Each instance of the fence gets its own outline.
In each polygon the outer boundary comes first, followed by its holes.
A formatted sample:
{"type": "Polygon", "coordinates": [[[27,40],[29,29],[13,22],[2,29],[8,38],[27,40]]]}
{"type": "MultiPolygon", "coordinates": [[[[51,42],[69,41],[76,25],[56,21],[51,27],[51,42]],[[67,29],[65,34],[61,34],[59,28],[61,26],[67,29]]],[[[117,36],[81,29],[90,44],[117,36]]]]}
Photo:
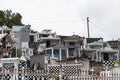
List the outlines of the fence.
{"type": "Polygon", "coordinates": [[[7,73],[0,73],[0,80],[17,80],[15,79],[17,75],[15,74],[17,73],[11,73],[5,72],[7,73]]]}
{"type": "Polygon", "coordinates": [[[120,80],[120,73],[115,73],[107,71],[108,72],[102,72],[99,74],[93,73],[95,72],[91,73],[90,71],[86,71],[82,70],[77,71],[77,73],[73,72],[75,73],[68,74],[70,73],[66,74],[68,73],[65,74],[64,72],[54,73],[49,73],[48,71],[42,70],[33,70],[35,71],[28,70],[27,72],[23,73],[22,72],[22,77],[21,79],[17,79],[17,74],[13,73],[0,73],[0,80],[120,80]]]}
{"type": "Polygon", "coordinates": [[[111,71],[102,71],[99,73],[97,73],[93,70],[81,70],[80,66],[82,65],[78,64],[65,64],[63,65],[48,65],[46,69],[47,70],[26,70],[26,69],[23,71],[21,72],[20,70],[20,73],[17,73],[15,70],[14,72],[0,73],[0,80],[120,80],[120,73],[115,73],[111,71]]]}
{"type": "Polygon", "coordinates": [[[61,72],[57,73],[59,74],[55,73],[47,73],[49,72],[42,70],[44,71],[40,71],[39,70],[35,71],[30,71],[26,72],[28,73],[26,77],[26,80],[120,80],[120,74],[118,73],[110,73],[109,71],[103,72],[102,72],[99,74],[94,74],[96,73],[91,74],[90,71],[86,71],[82,70],[77,72],[78,73],[65,74],[61,72]]]}

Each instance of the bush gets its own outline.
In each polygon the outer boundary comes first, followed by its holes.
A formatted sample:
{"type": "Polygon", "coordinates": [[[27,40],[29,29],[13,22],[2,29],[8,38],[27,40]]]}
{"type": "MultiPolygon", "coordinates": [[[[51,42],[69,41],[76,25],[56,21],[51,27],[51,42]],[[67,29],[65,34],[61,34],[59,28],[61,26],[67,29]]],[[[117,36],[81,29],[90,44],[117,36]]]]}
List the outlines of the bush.
{"type": "Polygon", "coordinates": [[[120,65],[120,60],[115,61],[116,65],[117,63],[119,67],[120,65]]]}

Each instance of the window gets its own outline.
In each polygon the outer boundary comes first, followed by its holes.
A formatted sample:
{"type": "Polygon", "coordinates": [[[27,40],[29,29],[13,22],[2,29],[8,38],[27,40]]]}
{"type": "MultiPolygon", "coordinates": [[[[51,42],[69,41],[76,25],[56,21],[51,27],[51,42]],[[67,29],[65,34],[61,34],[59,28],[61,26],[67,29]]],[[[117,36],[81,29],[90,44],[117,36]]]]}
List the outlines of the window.
{"type": "Polygon", "coordinates": [[[52,56],[52,50],[50,49],[48,50],[46,50],[45,53],[46,56],[52,56]]]}
{"type": "Polygon", "coordinates": [[[0,30],[0,34],[2,34],[2,30],[0,30]]]}
{"type": "Polygon", "coordinates": [[[50,41],[46,41],[46,46],[49,47],[50,45],[50,41]]]}
{"type": "Polygon", "coordinates": [[[6,33],[5,29],[3,32],[4,33],[6,33]]]}
{"type": "Polygon", "coordinates": [[[71,57],[75,56],[73,55],[74,51],[74,48],[69,48],[69,56],[71,57]]]}
{"type": "Polygon", "coordinates": [[[62,53],[61,52],[62,60],[67,60],[67,55],[66,50],[63,50],[61,51],[62,53]]]}
{"type": "Polygon", "coordinates": [[[48,37],[48,35],[42,35],[42,37],[48,37]]]}
{"type": "Polygon", "coordinates": [[[75,45],[75,42],[69,42],[69,45],[75,45]]]}
{"type": "Polygon", "coordinates": [[[2,48],[2,45],[0,45],[0,48],[2,48]]]}
{"type": "Polygon", "coordinates": [[[12,47],[7,47],[7,50],[10,50],[11,48],[12,47]]]}
{"type": "Polygon", "coordinates": [[[54,56],[58,58],[59,58],[59,49],[54,49],[54,56]]]}

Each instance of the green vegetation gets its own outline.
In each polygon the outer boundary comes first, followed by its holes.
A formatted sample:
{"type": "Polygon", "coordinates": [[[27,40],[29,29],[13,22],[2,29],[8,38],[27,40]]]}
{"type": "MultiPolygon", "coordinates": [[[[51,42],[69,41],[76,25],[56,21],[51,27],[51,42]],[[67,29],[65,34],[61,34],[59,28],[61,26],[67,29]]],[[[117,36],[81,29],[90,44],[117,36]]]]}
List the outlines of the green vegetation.
{"type": "Polygon", "coordinates": [[[11,55],[12,57],[16,57],[16,47],[13,47],[12,50],[12,54],[11,55]]]}
{"type": "Polygon", "coordinates": [[[120,65],[120,60],[115,61],[116,65],[117,63],[119,67],[120,65]]]}
{"type": "Polygon", "coordinates": [[[37,33],[39,31],[31,30],[31,33],[37,33]]]}
{"type": "Polygon", "coordinates": [[[20,13],[12,13],[12,10],[6,10],[4,11],[0,10],[0,26],[4,26],[3,25],[10,27],[8,28],[12,28],[13,25],[18,25],[22,26],[23,25],[22,21],[21,23],[22,17],[20,13]]]}

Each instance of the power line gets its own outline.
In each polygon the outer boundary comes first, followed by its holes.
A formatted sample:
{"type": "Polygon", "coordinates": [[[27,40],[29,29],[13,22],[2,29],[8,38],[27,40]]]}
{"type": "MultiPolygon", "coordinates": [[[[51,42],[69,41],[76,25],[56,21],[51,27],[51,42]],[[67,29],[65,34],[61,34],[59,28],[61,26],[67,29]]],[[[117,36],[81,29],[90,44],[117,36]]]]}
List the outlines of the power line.
{"type": "Polygon", "coordinates": [[[92,23],[94,22],[90,21],[93,25],[95,25],[95,27],[105,34],[111,38],[112,37],[113,39],[113,36],[109,34],[102,29],[96,24],[92,23]]]}

